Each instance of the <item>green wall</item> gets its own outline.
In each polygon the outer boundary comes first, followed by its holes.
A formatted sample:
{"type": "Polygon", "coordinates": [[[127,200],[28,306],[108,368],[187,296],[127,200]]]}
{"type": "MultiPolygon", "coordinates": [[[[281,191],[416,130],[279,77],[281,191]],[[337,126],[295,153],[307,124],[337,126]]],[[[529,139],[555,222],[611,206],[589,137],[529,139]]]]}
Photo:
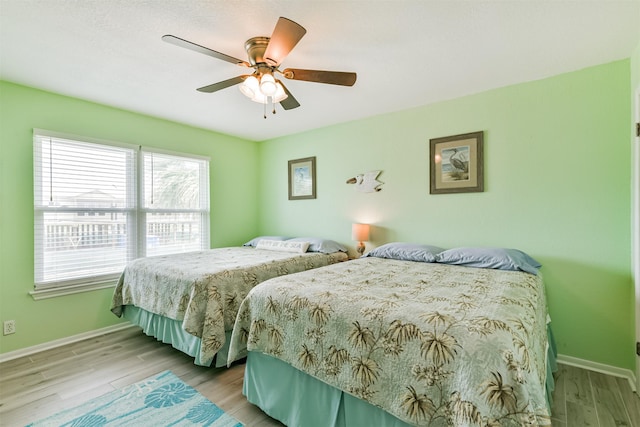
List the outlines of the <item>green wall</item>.
{"type": "Polygon", "coordinates": [[[472,245],[514,247],[526,251],[542,263],[554,333],[561,354],[634,370],[633,287],[631,275],[630,204],[631,171],[629,158],[630,122],[630,60],[621,61],[396,113],[384,115],[271,140],[261,144],[260,229],[266,233],[297,235],[307,234],[324,236],[350,244],[350,223],[360,221],[373,223],[371,247],[391,241],[410,241],[448,247],[472,245]],[[429,195],[429,139],[482,130],[485,135],[485,193],[429,195]],[[287,200],[287,160],[310,156],[317,156],[317,200],[287,200]],[[381,169],[379,180],[385,183],[379,193],[359,193],[344,182],[355,174],[381,169]]]}
{"type": "Polygon", "coordinates": [[[15,319],[17,334],[0,337],[0,354],[117,324],[120,320],[108,310],[113,290],[108,289],[37,301],[27,294],[33,289],[33,199],[32,128],[39,128],[94,138],[137,144],[210,157],[211,225],[211,246],[216,247],[240,244],[257,234],[257,211],[258,144],[221,134],[133,113],[0,81],[0,320],[15,319]]]}
{"type": "Polygon", "coordinates": [[[17,334],[0,338],[0,354],[115,324],[119,321],[105,309],[110,303],[111,289],[34,302],[27,292],[33,288],[32,127],[211,156],[212,247],[239,244],[258,233],[325,236],[350,245],[350,226],[355,220],[374,224],[370,247],[391,241],[413,241],[449,247],[468,245],[517,247],[542,261],[552,322],[560,354],[634,370],[633,295],[630,259],[630,217],[631,169],[629,159],[631,119],[631,88],[638,84],[637,72],[640,55],[637,50],[630,59],[410,110],[375,117],[256,143],[0,81],[0,320],[17,319],[17,334]],[[429,139],[480,130],[485,131],[485,193],[429,195],[429,139]],[[287,160],[317,156],[317,200],[287,201],[287,160]],[[382,169],[380,179],[384,184],[380,193],[359,193],[344,181],[360,172],[382,169]]]}

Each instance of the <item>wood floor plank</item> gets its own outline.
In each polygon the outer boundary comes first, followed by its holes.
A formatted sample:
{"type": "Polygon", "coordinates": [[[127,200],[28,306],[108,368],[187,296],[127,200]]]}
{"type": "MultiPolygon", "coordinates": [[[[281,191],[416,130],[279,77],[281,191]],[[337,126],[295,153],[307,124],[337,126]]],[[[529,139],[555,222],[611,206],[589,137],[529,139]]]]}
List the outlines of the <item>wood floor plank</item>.
{"type": "Polygon", "coordinates": [[[598,387],[593,387],[595,399],[596,409],[598,413],[598,419],[601,427],[614,427],[618,426],[623,427],[628,427],[632,425],[623,403],[622,402],[622,397],[617,391],[605,390],[598,387]]]}
{"type": "Polygon", "coordinates": [[[588,373],[592,386],[602,389],[616,390],[619,388],[615,377],[598,372],[593,371],[589,371],[588,373]]]}
{"type": "Polygon", "coordinates": [[[3,377],[12,375],[12,373],[26,369],[33,364],[33,362],[30,356],[23,356],[0,363],[0,374],[3,377]]]}
{"type": "MultiPolygon", "coordinates": [[[[81,371],[79,372],[71,372],[52,378],[44,379],[36,384],[27,388],[22,388],[18,391],[11,393],[11,389],[8,389],[9,393],[0,400],[3,408],[12,409],[17,406],[22,406],[27,404],[31,401],[41,399],[51,395],[56,394],[56,387],[72,387],[73,383],[79,379],[83,379],[90,377],[91,371],[81,371]]],[[[2,388],[4,389],[4,383],[2,388]]]]}
{"type": "Polygon", "coordinates": [[[640,427],[640,397],[637,393],[633,393],[630,385],[628,380],[624,378],[616,378],[616,381],[620,390],[623,401],[631,422],[634,427],[640,427]]]}
{"type": "Polygon", "coordinates": [[[590,379],[587,371],[577,368],[573,366],[565,365],[565,381],[564,385],[565,389],[565,396],[567,403],[567,417],[569,417],[568,404],[570,402],[576,403],[586,407],[594,407],[593,394],[590,379]]]}
{"type": "Polygon", "coordinates": [[[11,363],[16,361],[3,362],[2,365],[1,373],[3,379],[9,379],[36,372],[40,372],[44,367],[53,366],[65,360],[75,357],[74,353],[70,351],[66,351],[53,354],[49,357],[44,359],[35,361],[30,357],[25,357],[17,359],[16,360],[22,362],[19,366],[11,363]],[[7,365],[5,368],[5,362],[7,365]]]}
{"type": "Polygon", "coordinates": [[[558,371],[554,374],[555,388],[553,392],[552,411],[552,416],[554,421],[554,425],[560,421],[566,424],[566,408],[565,385],[566,369],[565,365],[558,365],[558,371]]]}
{"type": "Polygon", "coordinates": [[[605,389],[595,386],[593,388],[594,392],[595,404],[597,411],[599,420],[601,427],[614,427],[618,426],[623,427],[629,427],[631,424],[622,400],[622,397],[619,392],[617,384],[612,377],[615,389],[605,389]]]}
{"type": "Polygon", "coordinates": [[[48,363],[49,360],[60,360],[66,358],[71,357],[75,355],[72,348],[73,343],[61,347],[57,347],[46,350],[30,355],[29,357],[33,362],[37,364],[44,363],[48,363]]]}
{"type": "MultiPolygon", "coordinates": [[[[49,367],[41,371],[46,378],[52,377],[56,377],[71,369],[75,370],[79,369],[92,370],[110,365],[115,366],[144,363],[141,359],[137,358],[137,352],[136,348],[132,348],[125,350],[118,348],[114,351],[105,351],[100,354],[91,355],[87,353],[65,361],[55,366],[49,367]]],[[[144,349],[144,346],[140,346],[139,349],[144,349]]]]}
{"type": "MultiPolygon", "coordinates": [[[[206,368],[203,367],[194,369],[192,368],[185,370],[181,377],[184,381],[192,387],[197,389],[201,384],[205,384],[210,380],[212,375],[217,375],[217,381],[220,385],[224,383],[224,376],[225,372],[219,372],[218,369],[224,369],[232,374],[237,375],[235,370],[228,370],[225,368],[206,368]]],[[[243,370],[240,370],[239,374],[243,376],[243,370]]]]}
{"type": "Polygon", "coordinates": [[[37,399],[32,399],[28,402],[9,406],[0,405],[0,417],[1,425],[12,426],[24,426],[32,422],[45,417],[38,414],[52,414],[58,412],[63,402],[58,395],[53,394],[37,399]],[[30,409],[25,410],[25,406],[30,409]]]}
{"type": "Polygon", "coordinates": [[[567,427],[598,427],[599,423],[597,417],[596,409],[591,406],[585,406],[579,403],[567,401],[567,427]]]}
{"type": "Polygon", "coordinates": [[[44,376],[39,372],[31,372],[21,376],[14,376],[8,379],[2,378],[2,387],[0,390],[0,401],[1,401],[8,396],[25,389],[29,389],[34,386],[41,383],[45,380],[44,376]]]}
{"type": "Polygon", "coordinates": [[[255,427],[281,427],[284,425],[276,420],[269,417],[265,419],[265,414],[258,408],[247,401],[243,398],[231,409],[227,413],[237,419],[244,419],[246,424],[255,427]]]}

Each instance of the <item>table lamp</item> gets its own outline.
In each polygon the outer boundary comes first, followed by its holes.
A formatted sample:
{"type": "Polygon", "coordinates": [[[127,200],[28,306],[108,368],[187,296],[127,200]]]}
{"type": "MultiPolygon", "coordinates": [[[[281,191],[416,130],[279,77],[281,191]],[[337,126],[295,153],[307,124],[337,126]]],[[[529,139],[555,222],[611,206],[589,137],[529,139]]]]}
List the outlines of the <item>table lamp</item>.
{"type": "Polygon", "coordinates": [[[352,226],[352,240],[359,242],[356,248],[357,252],[362,256],[365,250],[365,246],[364,241],[368,241],[369,237],[370,225],[368,224],[354,223],[352,226]]]}

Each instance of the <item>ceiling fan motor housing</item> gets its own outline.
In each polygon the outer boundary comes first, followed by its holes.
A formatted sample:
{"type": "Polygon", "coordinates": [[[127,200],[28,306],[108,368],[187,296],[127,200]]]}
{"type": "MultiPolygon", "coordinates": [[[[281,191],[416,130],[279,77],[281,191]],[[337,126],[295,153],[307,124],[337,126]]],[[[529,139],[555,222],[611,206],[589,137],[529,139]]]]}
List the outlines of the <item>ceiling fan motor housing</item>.
{"type": "Polygon", "coordinates": [[[259,64],[267,64],[267,63],[263,56],[266,49],[269,43],[270,39],[269,37],[253,37],[245,42],[245,49],[248,55],[250,63],[253,67],[259,64]]]}

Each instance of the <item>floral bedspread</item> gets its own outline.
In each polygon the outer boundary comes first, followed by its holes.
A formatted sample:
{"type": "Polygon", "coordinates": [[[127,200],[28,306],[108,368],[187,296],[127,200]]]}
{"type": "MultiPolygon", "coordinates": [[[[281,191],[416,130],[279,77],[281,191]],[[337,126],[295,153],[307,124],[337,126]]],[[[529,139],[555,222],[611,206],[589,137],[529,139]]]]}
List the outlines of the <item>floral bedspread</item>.
{"type": "Polygon", "coordinates": [[[231,330],[241,301],[253,287],[267,279],[323,266],[347,259],[344,253],[325,254],[319,253],[306,253],[302,254],[255,249],[250,247],[228,247],[195,252],[137,259],[127,265],[117,284],[112,298],[111,311],[120,317],[125,305],[134,305],[150,312],[183,322],[183,329],[202,340],[200,360],[207,365],[225,342],[225,330],[231,330]]]}
{"type": "Polygon", "coordinates": [[[421,426],[524,426],[551,425],[545,394],[547,329],[547,309],[542,278],[527,273],[373,258],[361,259],[271,280],[252,290],[241,305],[231,340],[229,360],[242,356],[246,351],[258,351],[275,357],[316,378],[381,408],[408,423],[421,426]]]}

